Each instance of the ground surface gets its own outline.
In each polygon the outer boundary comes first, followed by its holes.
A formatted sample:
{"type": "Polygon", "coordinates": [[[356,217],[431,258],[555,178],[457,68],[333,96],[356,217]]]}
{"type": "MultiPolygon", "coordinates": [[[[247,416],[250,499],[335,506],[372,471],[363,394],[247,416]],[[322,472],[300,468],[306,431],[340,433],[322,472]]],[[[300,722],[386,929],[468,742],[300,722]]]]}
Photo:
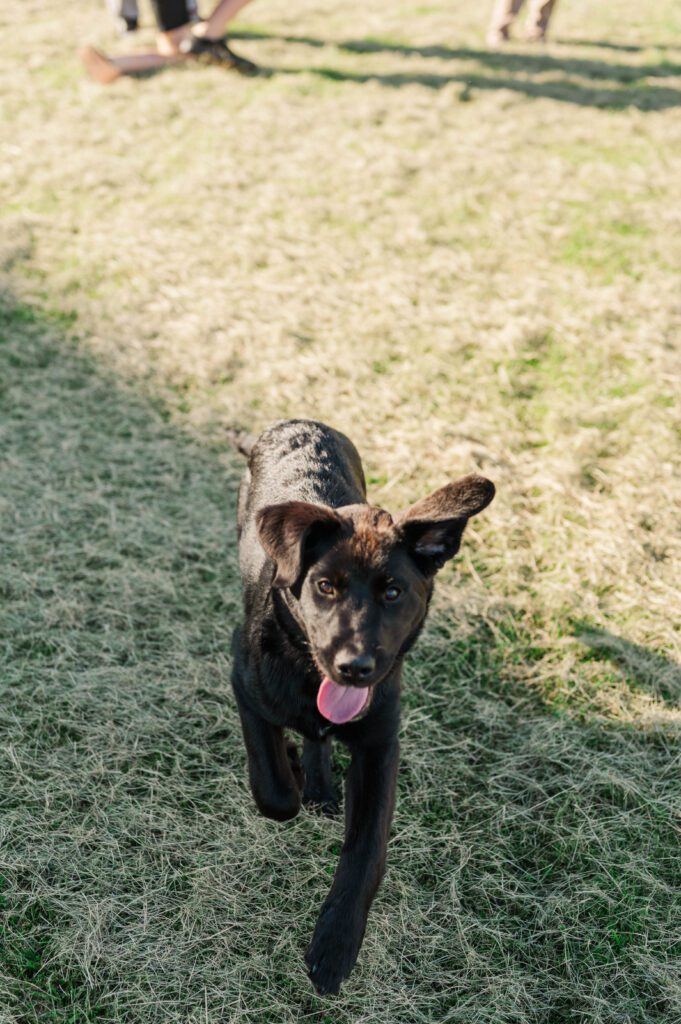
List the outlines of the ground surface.
{"type": "Polygon", "coordinates": [[[1,1024],[232,1024],[461,1022],[465,1024],[672,1024],[681,1018],[679,921],[680,465],[681,14],[676,4],[564,2],[549,48],[486,52],[482,4],[260,0],[244,12],[235,44],[270,71],[253,81],[190,66],[103,90],[84,78],[73,50],[87,40],[115,48],[102,4],[10,0],[3,6],[0,243],[4,282],[0,359],[1,957],[1,1024]],[[255,428],[296,413],[323,418],[351,434],[365,457],[373,499],[395,511],[451,478],[477,468],[495,479],[499,497],[468,533],[462,556],[443,574],[429,627],[406,668],[402,768],[388,873],[373,910],[358,967],[337,1000],[316,999],[304,974],[302,955],[340,847],[341,824],[305,814],[282,828],[257,817],[247,791],[243,751],[228,684],[230,631],[239,614],[233,515],[239,464],[224,441],[225,424],[255,428]]]}

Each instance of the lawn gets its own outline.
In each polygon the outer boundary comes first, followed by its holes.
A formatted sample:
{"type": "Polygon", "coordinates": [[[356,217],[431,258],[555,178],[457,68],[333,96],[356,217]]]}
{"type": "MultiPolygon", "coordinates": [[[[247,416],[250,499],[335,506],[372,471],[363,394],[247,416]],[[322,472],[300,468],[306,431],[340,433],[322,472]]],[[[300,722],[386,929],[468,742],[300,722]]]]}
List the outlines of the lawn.
{"type": "Polygon", "coordinates": [[[3,6],[0,149],[0,1024],[674,1024],[681,1019],[681,61],[681,12],[674,2],[563,3],[549,46],[485,50],[486,9],[478,4],[256,0],[236,25],[233,45],[264,68],[254,80],[190,65],[102,89],[85,78],[74,51],[88,40],[120,52],[102,3],[11,0],[3,6]],[[364,457],[372,500],[396,512],[459,474],[478,470],[496,481],[498,497],[468,531],[461,555],[441,576],[428,627],[406,666],[399,791],[386,877],[372,910],[357,968],[336,999],[315,996],[302,957],[342,842],[342,822],[306,813],[282,826],[258,817],[248,791],[243,747],[229,684],[231,630],[241,615],[233,514],[241,465],[224,428],[256,429],[293,414],[320,418],[350,434],[364,457]]]}

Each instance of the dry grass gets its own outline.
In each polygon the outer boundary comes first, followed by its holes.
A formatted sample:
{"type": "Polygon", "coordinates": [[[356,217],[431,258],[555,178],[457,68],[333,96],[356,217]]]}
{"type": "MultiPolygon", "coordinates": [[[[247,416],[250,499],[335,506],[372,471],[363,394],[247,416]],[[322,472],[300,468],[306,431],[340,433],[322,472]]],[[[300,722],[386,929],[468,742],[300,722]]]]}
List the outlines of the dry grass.
{"type": "Polygon", "coordinates": [[[11,1],[5,7],[0,237],[7,289],[0,347],[2,761],[0,1021],[4,1024],[232,1024],[454,1022],[465,1024],[671,1024],[681,1019],[678,814],[681,674],[679,259],[681,255],[681,23],[671,0],[645,11],[631,0],[596,6],[577,0],[558,9],[555,42],[546,49],[486,53],[479,4],[343,4],[260,0],[244,13],[240,47],[272,72],[252,81],[190,67],[101,90],[84,79],[70,49],[73,41],[111,42],[101,6],[11,1]],[[477,467],[497,481],[499,497],[470,532],[464,556],[444,576],[429,627],[406,672],[402,773],[389,864],[357,970],[336,1001],[312,996],[301,956],[338,852],[342,826],[306,814],[283,828],[256,817],[245,783],[244,759],[228,685],[230,630],[240,611],[232,523],[239,465],[221,437],[224,423],[256,428],[290,413],[316,416],[350,432],[365,456],[374,499],[396,510],[451,477],[477,467]]]}

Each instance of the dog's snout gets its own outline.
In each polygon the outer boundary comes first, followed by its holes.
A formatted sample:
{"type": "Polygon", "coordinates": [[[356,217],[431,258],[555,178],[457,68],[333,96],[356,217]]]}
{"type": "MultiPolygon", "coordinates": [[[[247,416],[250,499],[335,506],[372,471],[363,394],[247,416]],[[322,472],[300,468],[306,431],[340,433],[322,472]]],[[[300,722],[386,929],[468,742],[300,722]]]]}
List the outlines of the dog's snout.
{"type": "Polygon", "coordinates": [[[376,667],[376,659],[370,654],[366,653],[357,655],[346,652],[342,652],[336,659],[336,667],[343,679],[349,682],[353,682],[366,679],[373,674],[376,667]]]}

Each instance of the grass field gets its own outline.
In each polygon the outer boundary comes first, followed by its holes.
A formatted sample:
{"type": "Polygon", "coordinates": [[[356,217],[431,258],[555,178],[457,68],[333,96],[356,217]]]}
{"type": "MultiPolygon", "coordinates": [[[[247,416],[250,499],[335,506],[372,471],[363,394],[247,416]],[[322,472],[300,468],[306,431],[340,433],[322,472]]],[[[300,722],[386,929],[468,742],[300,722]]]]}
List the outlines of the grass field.
{"type": "Polygon", "coordinates": [[[235,45],[267,70],[255,80],[189,66],[101,89],[83,77],[74,49],[87,40],[118,50],[101,2],[9,1],[2,8],[0,250],[3,271],[0,361],[0,1024],[440,1024],[677,1024],[681,1019],[681,585],[681,11],[677,4],[563,2],[547,48],[484,49],[485,4],[384,0],[377,4],[259,0],[244,11],[235,45]],[[244,753],[229,685],[229,637],[240,613],[233,510],[241,465],[225,440],[225,425],[256,429],[291,414],[318,417],[350,433],[364,456],[373,501],[396,511],[448,480],[476,469],[495,480],[498,498],[470,529],[460,559],[442,575],[429,625],[405,672],[401,775],[387,876],[376,900],[357,968],[336,1000],[314,996],[301,958],[335,866],[343,825],[306,813],[282,827],[257,816],[246,785],[244,753]]]}

